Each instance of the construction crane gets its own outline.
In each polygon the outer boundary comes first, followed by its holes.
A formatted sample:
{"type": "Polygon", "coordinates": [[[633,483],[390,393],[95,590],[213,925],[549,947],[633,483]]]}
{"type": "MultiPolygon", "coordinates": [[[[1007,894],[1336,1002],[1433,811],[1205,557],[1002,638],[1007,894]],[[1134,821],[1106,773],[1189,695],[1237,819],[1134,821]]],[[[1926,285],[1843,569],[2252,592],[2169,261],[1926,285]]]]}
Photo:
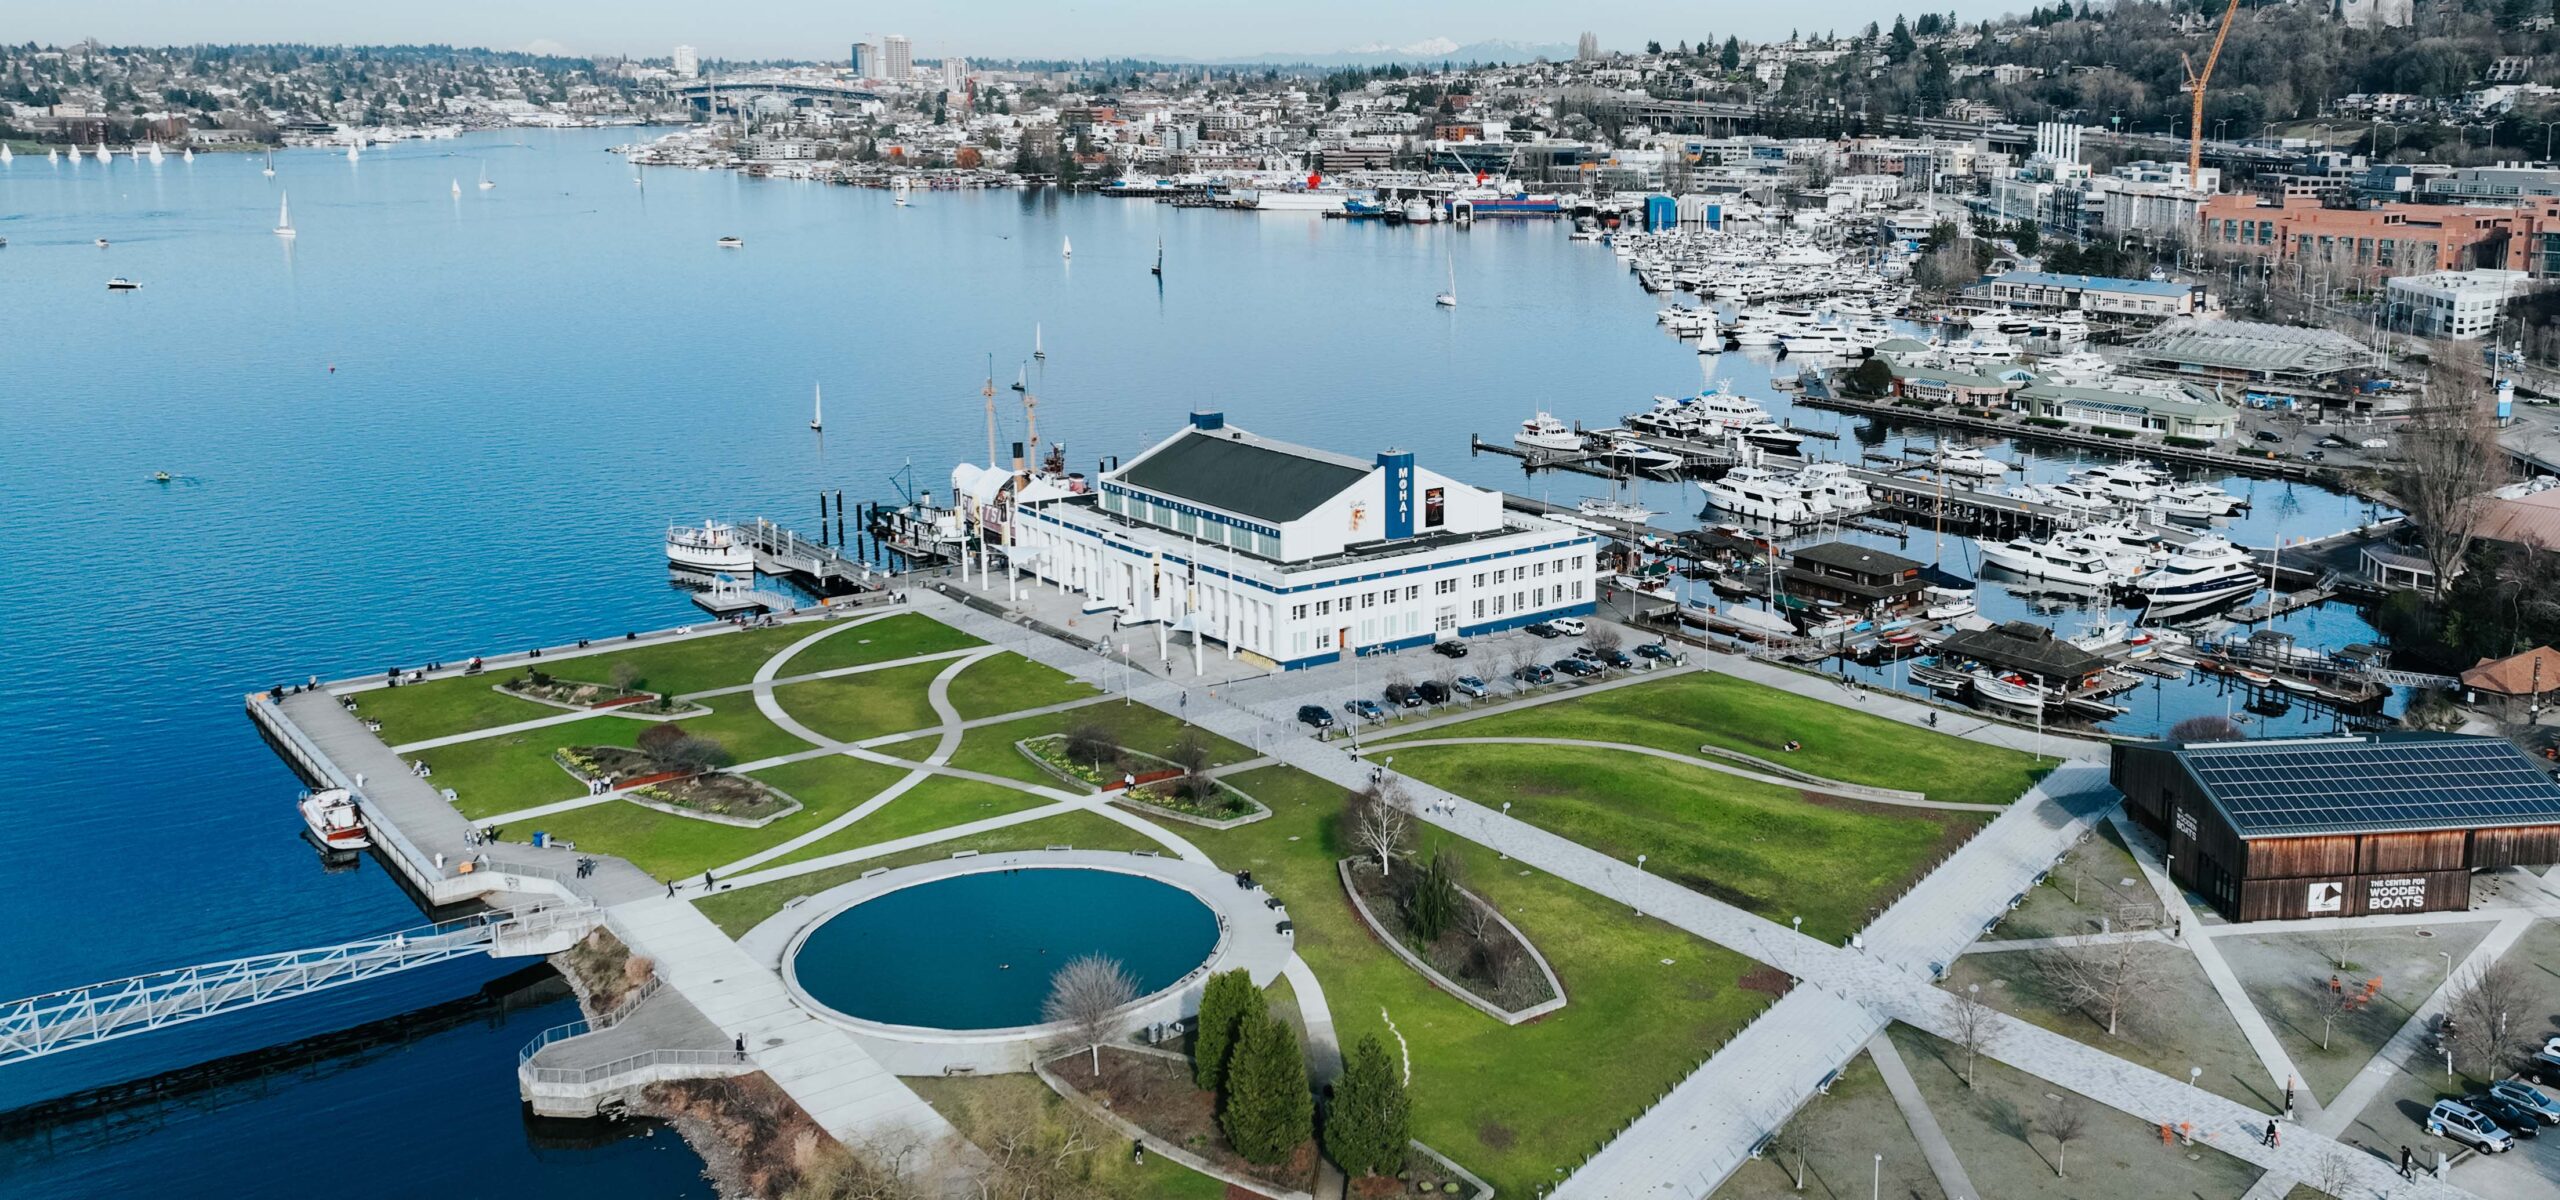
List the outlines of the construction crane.
{"type": "Polygon", "coordinates": [[[2188,84],[2191,91],[2190,142],[2188,186],[2194,187],[2200,174],[2204,107],[2207,87],[2230,31],[2241,0],[2229,0],[2202,71],[2198,72],[2185,54],[2180,55],[2188,76],[2188,84]]]}

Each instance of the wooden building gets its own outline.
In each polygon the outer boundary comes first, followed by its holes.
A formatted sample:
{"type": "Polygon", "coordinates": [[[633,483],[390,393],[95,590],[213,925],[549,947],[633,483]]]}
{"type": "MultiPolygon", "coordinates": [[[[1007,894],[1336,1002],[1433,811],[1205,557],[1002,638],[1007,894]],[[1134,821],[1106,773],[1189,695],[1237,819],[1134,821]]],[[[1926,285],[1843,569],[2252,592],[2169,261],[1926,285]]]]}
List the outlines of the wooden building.
{"type": "Polygon", "coordinates": [[[1922,563],[1893,554],[1844,542],[1832,542],[1801,548],[1792,553],[1781,577],[1787,593],[1810,600],[1836,602],[1862,613],[1895,613],[1915,606],[1928,584],[1922,577],[1922,563]]]}
{"type": "Polygon", "coordinates": [[[2172,879],[2207,898],[2225,917],[2243,921],[2467,909],[2474,870],[2560,863],[2560,787],[2541,766],[2502,738],[2412,732],[2355,736],[2220,742],[2120,744],[2112,748],[2112,776],[2133,818],[2167,838],[2172,879]]]}

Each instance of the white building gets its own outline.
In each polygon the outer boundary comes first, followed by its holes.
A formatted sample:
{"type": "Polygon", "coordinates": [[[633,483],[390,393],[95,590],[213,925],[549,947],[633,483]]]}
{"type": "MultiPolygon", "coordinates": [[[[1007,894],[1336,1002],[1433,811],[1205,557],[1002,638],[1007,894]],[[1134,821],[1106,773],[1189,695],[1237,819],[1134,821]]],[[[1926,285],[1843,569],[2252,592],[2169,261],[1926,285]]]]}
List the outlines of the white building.
{"type": "Polygon", "coordinates": [[[681,78],[695,78],[699,72],[699,62],[697,50],[689,45],[676,45],[672,52],[672,68],[675,75],[681,78]]]}
{"type": "MultiPolygon", "coordinates": [[[[1010,524],[1009,562],[1038,580],[1085,596],[1088,612],[1114,611],[1118,625],[1155,624],[1160,652],[1179,631],[1287,669],[1498,630],[1592,610],[1603,538],[1556,522],[1506,511],[1500,493],[1467,485],[1416,466],[1411,452],[1387,450],[1370,462],[1264,438],[1227,426],[1220,413],[1195,413],[1187,427],[1100,478],[1093,492],[1068,495],[1035,487],[1010,524]]],[[[983,492],[977,467],[963,466],[953,480],[961,495],[983,492]]]]}
{"type": "Polygon", "coordinates": [[[2490,334],[2508,302],[2530,289],[2529,274],[2520,271],[2481,269],[2391,277],[2387,282],[2388,316],[2394,327],[2422,337],[2474,339],[2490,334]]]}
{"type": "Polygon", "coordinates": [[[910,40],[902,35],[890,34],[882,38],[883,77],[895,83],[904,84],[910,81],[912,73],[912,48],[910,40]]]}
{"type": "Polygon", "coordinates": [[[877,78],[880,73],[880,50],[874,43],[857,41],[850,44],[849,68],[851,73],[857,79],[877,78]]]}
{"type": "Polygon", "coordinates": [[[956,94],[963,92],[967,85],[968,66],[965,59],[957,57],[945,57],[942,62],[943,88],[956,94]]]}

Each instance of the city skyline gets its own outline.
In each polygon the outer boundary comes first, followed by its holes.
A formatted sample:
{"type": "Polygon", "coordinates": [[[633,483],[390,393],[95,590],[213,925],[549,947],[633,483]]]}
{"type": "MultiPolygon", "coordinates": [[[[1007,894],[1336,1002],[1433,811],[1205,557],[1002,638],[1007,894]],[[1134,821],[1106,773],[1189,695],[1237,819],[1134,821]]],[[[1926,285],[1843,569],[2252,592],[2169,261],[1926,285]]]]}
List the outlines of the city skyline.
{"type": "MultiPolygon", "coordinates": [[[[849,41],[896,30],[912,39],[918,60],[935,60],[947,53],[983,58],[1122,57],[1217,60],[1296,55],[1321,56],[1393,46],[1427,58],[1432,49],[1496,42],[1568,47],[1587,29],[1609,50],[1637,50],[1651,39],[1667,43],[1737,35],[1749,40],[1784,39],[1791,30],[1851,32],[1871,21],[1888,24],[1901,9],[1873,0],[1816,0],[1785,8],[1683,16],[1572,14],[1510,0],[1471,4],[1427,3],[1386,9],[1334,0],[1314,0],[1280,9],[1251,7],[1211,10],[1159,0],[1121,0],[1101,6],[1053,6],[1017,0],[927,4],[853,14],[807,0],[771,0],[714,15],[657,0],[625,6],[594,0],[532,0],[531,4],[467,0],[426,9],[362,9],[310,0],[273,0],[254,9],[188,4],[172,0],[130,0],[111,9],[66,5],[20,16],[12,40],[68,45],[91,37],[110,44],[306,42],[324,44],[436,43],[555,54],[664,58],[677,43],[696,46],[705,60],[775,58],[841,60],[849,41]]],[[[1967,21],[2015,10],[2015,4],[1970,3],[1952,6],[1967,21]]]]}

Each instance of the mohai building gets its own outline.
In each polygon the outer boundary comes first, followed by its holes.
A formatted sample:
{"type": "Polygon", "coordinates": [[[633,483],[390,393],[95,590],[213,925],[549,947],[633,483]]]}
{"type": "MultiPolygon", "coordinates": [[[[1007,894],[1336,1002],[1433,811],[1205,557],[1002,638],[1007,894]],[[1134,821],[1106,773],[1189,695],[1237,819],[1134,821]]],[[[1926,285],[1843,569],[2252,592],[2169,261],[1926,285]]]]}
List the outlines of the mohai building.
{"type": "Polygon", "coordinates": [[[1181,430],[1100,477],[1091,490],[1022,504],[1011,525],[1010,561],[1036,578],[1084,597],[1086,612],[1114,612],[1119,625],[1153,624],[1268,665],[1293,669],[1591,612],[1601,539],[1591,532],[1505,508],[1501,493],[1464,484],[1419,466],[1407,450],[1383,450],[1368,461],[1266,438],[1229,426],[1220,412],[1201,412],[1181,430]]]}

